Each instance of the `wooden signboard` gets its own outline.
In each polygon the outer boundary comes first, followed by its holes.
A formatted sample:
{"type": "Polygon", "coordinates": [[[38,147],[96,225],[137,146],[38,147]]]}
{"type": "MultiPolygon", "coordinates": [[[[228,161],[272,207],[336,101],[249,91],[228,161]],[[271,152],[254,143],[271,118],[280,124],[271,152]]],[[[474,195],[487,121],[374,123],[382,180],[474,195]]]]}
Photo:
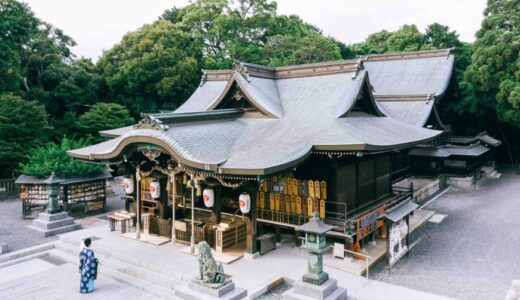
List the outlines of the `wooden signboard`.
{"type": "Polygon", "coordinates": [[[307,200],[307,215],[310,217],[312,217],[313,211],[314,213],[313,206],[313,200],[310,196],[307,200]]]}
{"type": "Polygon", "coordinates": [[[315,181],[309,180],[308,183],[308,193],[310,198],[314,198],[315,196],[314,191],[315,193],[314,182],[315,181]]]}
{"type": "Polygon", "coordinates": [[[314,183],[314,187],[315,191],[314,192],[314,196],[316,199],[320,199],[321,198],[320,193],[321,193],[320,186],[320,181],[316,180],[314,183]]]}
{"type": "Polygon", "coordinates": [[[325,218],[325,211],[326,213],[325,207],[326,203],[325,200],[320,200],[320,211],[319,209],[320,215],[320,217],[323,221],[325,218]]]}
{"type": "Polygon", "coordinates": [[[322,180],[324,181],[321,181],[320,185],[321,191],[321,199],[322,199],[326,200],[327,198],[327,185],[326,181],[322,180]]]}
{"type": "Polygon", "coordinates": [[[285,212],[287,213],[291,213],[291,196],[289,195],[285,195],[285,212]]]}
{"type": "Polygon", "coordinates": [[[316,212],[318,212],[318,214],[320,210],[319,209],[319,200],[317,199],[313,199],[312,203],[313,209],[313,213],[316,212]]]}
{"type": "Polygon", "coordinates": [[[299,195],[298,186],[299,186],[298,181],[296,178],[293,178],[292,181],[293,193],[292,193],[293,195],[297,196],[299,195]]]}

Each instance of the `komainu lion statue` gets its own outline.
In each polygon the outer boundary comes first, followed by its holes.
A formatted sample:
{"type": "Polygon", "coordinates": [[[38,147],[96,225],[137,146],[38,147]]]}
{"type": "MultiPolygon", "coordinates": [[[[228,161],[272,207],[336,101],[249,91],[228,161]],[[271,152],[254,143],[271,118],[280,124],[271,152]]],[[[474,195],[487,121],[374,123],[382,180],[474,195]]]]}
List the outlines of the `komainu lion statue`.
{"type": "Polygon", "coordinates": [[[199,282],[204,283],[224,283],[226,279],[222,265],[217,263],[213,257],[211,251],[210,245],[207,242],[203,241],[197,245],[198,249],[198,255],[197,257],[199,265],[199,271],[200,277],[198,278],[199,282]]]}

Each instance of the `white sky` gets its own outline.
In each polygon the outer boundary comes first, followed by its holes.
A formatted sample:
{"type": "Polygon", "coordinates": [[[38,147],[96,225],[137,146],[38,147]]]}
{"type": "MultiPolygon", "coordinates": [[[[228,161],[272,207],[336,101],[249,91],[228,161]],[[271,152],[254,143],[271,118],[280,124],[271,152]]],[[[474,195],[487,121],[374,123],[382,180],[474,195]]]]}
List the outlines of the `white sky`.
{"type": "MultiPolygon", "coordinates": [[[[321,28],[326,35],[330,35],[347,44],[359,42],[363,40],[371,33],[385,29],[392,31],[404,24],[416,24],[422,32],[428,24],[436,22],[446,25],[459,33],[461,39],[469,42],[473,41],[475,32],[479,29],[486,0],[278,0],[278,14],[297,14],[304,20],[321,28]]],[[[92,57],[95,61],[104,50],[109,49],[116,43],[120,41],[123,35],[157,19],[165,9],[175,6],[185,6],[189,0],[40,0],[22,0],[28,3],[38,18],[48,22],[61,29],[79,44],[72,50],[78,56],[92,57]]]]}

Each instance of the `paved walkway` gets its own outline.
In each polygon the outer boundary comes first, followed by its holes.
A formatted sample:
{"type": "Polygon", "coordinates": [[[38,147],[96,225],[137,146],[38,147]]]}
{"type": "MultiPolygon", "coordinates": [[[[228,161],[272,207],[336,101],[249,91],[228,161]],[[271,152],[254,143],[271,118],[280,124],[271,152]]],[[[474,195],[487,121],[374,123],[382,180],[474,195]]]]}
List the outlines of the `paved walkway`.
{"type": "Polygon", "coordinates": [[[379,280],[428,292],[441,294],[460,299],[483,300],[503,299],[510,288],[512,280],[520,278],[520,176],[510,167],[503,167],[498,170],[504,174],[499,180],[487,180],[474,189],[464,190],[453,188],[425,207],[447,216],[439,223],[428,223],[416,232],[412,238],[420,241],[407,256],[394,266],[390,274],[383,270],[383,265],[376,266],[372,273],[379,280]]]}

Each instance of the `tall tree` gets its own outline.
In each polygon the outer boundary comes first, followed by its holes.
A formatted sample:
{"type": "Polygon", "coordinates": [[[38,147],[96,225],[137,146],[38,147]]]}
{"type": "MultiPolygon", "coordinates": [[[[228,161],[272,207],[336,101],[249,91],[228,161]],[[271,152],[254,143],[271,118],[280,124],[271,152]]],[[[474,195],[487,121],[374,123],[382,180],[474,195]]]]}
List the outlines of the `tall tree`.
{"type": "Polygon", "coordinates": [[[25,49],[32,37],[37,31],[38,21],[32,12],[25,3],[21,3],[14,0],[0,0],[0,89],[0,93],[8,91],[14,92],[18,91],[22,83],[23,77],[23,73],[21,68],[20,61],[25,49]]]}
{"type": "Polygon", "coordinates": [[[48,139],[46,137],[50,128],[47,122],[47,116],[43,106],[34,101],[27,101],[17,96],[9,94],[0,94],[0,178],[10,177],[13,176],[18,164],[26,161],[30,148],[40,145],[48,139]]]}
{"type": "Polygon", "coordinates": [[[103,84],[107,87],[107,99],[112,99],[128,108],[133,116],[137,117],[140,112],[154,112],[161,108],[166,109],[175,109],[193,92],[200,78],[200,67],[199,63],[201,52],[199,46],[188,33],[182,31],[175,25],[168,21],[160,20],[153,24],[144,26],[140,30],[125,35],[122,41],[111,49],[103,54],[98,63],[103,76],[103,84]]]}
{"type": "Polygon", "coordinates": [[[487,6],[484,12],[484,18],[481,29],[476,34],[477,38],[473,45],[473,54],[471,58],[471,63],[465,73],[465,77],[470,84],[473,92],[467,99],[474,112],[491,116],[496,111],[497,120],[513,125],[508,134],[504,134],[503,138],[505,138],[510,150],[511,159],[514,160],[512,152],[516,152],[517,158],[519,152],[520,100],[520,0],[488,0],[487,6]]]}

